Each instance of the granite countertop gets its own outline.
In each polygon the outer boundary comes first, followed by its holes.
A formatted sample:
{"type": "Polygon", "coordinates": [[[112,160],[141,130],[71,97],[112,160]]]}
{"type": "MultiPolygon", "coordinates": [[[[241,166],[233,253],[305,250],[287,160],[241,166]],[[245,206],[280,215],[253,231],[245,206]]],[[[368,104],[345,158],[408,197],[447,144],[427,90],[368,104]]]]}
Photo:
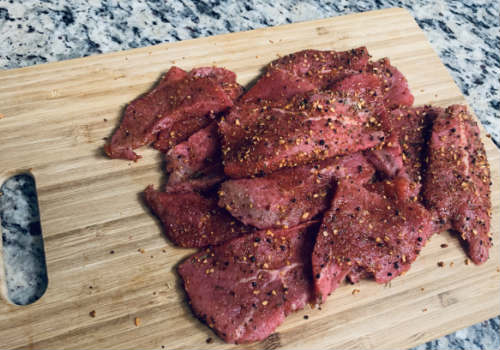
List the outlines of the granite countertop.
{"type": "MultiPolygon", "coordinates": [[[[162,43],[328,17],[389,7],[405,7],[411,12],[448,69],[470,105],[497,146],[500,145],[500,104],[498,96],[500,85],[500,46],[499,23],[500,6],[498,1],[430,1],[361,0],[353,2],[342,0],[322,3],[310,0],[255,0],[242,2],[213,0],[209,1],[147,1],[119,2],[115,0],[72,1],[52,0],[26,1],[0,0],[0,68],[9,69],[162,43]]],[[[18,175],[1,186],[0,207],[4,248],[5,272],[7,277],[9,298],[17,304],[26,304],[38,299],[46,287],[47,279],[43,275],[43,258],[36,200],[32,178],[18,175]],[[33,250],[38,260],[29,259],[33,250]]],[[[500,318],[496,317],[417,347],[415,349],[500,349],[499,323],[500,318]]]]}

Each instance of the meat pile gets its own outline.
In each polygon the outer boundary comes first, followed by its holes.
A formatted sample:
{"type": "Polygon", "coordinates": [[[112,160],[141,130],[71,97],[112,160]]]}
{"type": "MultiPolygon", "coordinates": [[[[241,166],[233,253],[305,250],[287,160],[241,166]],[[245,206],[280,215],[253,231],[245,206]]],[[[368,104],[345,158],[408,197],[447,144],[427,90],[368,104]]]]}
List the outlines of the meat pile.
{"type": "Polygon", "coordinates": [[[193,312],[227,342],[240,343],[262,340],[272,333],[288,314],[310,303],[322,303],[346,278],[352,283],[371,276],[380,284],[407,272],[432,234],[451,228],[462,241],[472,261],[479,265],[487,260],[491,239],[489,232],[491,205],[489,167],[477,124],[464,106],[453,105],[445,109],[431,106],[415,107],[406,79],[386,58],[373,62],[365,47],[342,52],[307,50],[291,54],[271,62],[259,80],[246,92],[237,84],[235,74],[223,68],[199,68],[186,72],[176,66],[170,69],[153,90],[129,103],[120,125],[104,149],[111,158],[138,159],[135,149],[150,144],[165,154],[168,181],[163,191],[148,187],[145,191],[145,201],[162,223],[167,237],[177,246],[201,249],[178,266],[193,312]]]}

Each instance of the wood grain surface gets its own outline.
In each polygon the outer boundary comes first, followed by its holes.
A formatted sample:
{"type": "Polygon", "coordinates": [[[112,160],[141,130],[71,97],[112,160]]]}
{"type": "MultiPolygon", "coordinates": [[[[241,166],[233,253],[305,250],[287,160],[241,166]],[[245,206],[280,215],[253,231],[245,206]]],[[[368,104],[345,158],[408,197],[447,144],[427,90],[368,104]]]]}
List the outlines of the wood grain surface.
{"type": "Polygon", "coordinates": [[[494,244],[489,261],[482,266],[464,265],[465,255],[458,241],[446,232],[433,237],[409,272],[384,286],[370,281],[341,286],[320,309],[307,308],[288,317],[272,336],[261,343],[238,346],[224,344],[205,326],[192,316],[175,270],[177,263],[194,251],[175,248],[164,238],[158,221],[150,215],[141,198],[141,193],[147,185],[164,183],[162,154],[152,149],[138,150],[145,157],[136,163],[107,159],[101,148],[116,126],[126,103],[150,88],[164,71],[174,64],[186,69],[199,66],[218,65],[235,71],[242,85],[254,80],[264,65],[279,56],[307,48],[343,50],[366,45],[374,58],[388,57],[407,77],[417,105],[430,103],[442,106],[466,101],[409,13],[401,9],[389,9],[315,21],[205,38],[0,72],[0,156],[0,182],[15,173],[30,171],[36,179],[48,270],[48,289],[41,299],[28,306],[16,306],[7,301],[4,294],[0,300],[0,348],[72,349],[77,348],[164,349],[239,348],[246,349],[407,348],[500,314],[499,230],[500,180],[499,168],[500,154],[489,138],[483,136],[493,176],[493,226],[494,244]],[[444,261],[444,267],[437,267],[437,261],[444,261]],[[208,337],[214,338],[211,344],[205,343],[208,337]],[[361,292],[352,295],[354,287],[361,292]],[[93,309],[96,317],[88,316],[93,309]],[[439,248],[444,242],[449,248],[439,248]]]}

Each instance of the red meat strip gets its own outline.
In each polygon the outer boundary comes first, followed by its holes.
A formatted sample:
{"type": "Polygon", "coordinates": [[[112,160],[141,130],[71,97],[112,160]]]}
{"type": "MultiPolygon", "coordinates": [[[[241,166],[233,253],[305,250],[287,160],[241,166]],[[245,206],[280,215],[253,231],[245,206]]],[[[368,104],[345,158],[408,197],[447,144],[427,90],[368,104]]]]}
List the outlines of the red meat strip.
{"type": "Polygon", "coordinates": [[[423,206],[415,202],[395,200],[374,190],[369,190],[361,185],[344,181],[340,181],[333,199],[331,207],[325,214],[316,241],[312,258],[316,297],[319,302],[324,302],[329,294],[338,287],[339,284],[347,275],[353,283],[363,277],[374,276],[377,283],[385,283],[408,270],[431,234],[430,216],[423,206]]]}
{"type": "Polygon", "coordinates": [[[174,124],[188,119],[198,118],[222,111],[233,105],[233,101],[240,92],[240,87],[236,82],[234,73],[221,68],[197,68],[187,73],[173,66],[153,90],[130,103],[127,107],[120,125],[105,148],[106,153],[112,158],[122,158],[132,160],[140,158],[133,150],[154,141],[160,131],[172,128],[174,124]]]}
{"type": "Polygon", "coordinates": [[[368,70],[376,75],[383,80],[383,91],[382,93],[384,101],[384,105],[389,108],[396,108],[404,106],[413,106],[414,98],[409,89],[408,84],[406,79],[400,71],[390,64],[390,60],[388,58],[384,58],[376,62],[372,63],[368,70]]]}
{"type": "Polygon", "coordinates": [[[363,72],[353,74],[348,76],[331,86],[331,90],[347,93],[351,95],[355,93],[362,97],[365,103],[374,106],[381,104],[388,109],[409,107],[413,104],[414,98],[409,89],[407,81],[400,71],[391,65],[387,57],[375,62],[370,62],[363,72]]]}
{"type": "Polygon", "coordinates": [[[370,57],[365,46],[351,50],[342,52],[330,51],[306,50],[297,52],[287,55],[272,62],[268,66],[265,73],[249,91],[242,97],[241,101],[245,103],[252,102],[260,102],[261,100],[286,102],[292,96],[316,89],[323,89],[343,78],[351,74],[357,73],[362,70],[366,69],[370,57]]]}
{"type": "Polygon", "coordinates": [[[180,187],[186,189],[186,181],[189,185],[187,188],[191,188],[199,190],[212,186],[224,179],[224,174],[220,154],[220,148],[217,130],[217,125],[214,120],[209,126],[193,134],[188,140],[177,145],[166,153],[167,173],[170,173],[167,185],[167,191],[172,192],[179,191],[180,187]]]}
{"type": "Polygon", "coordinates": [[[370,57],[365,47],[342,52],[329,51],[307,50],[291,54],[274,61],[269,64],[266,71],[253,87],[245,94],[241,98],[230,112],[219,124],[220,132],[223,137],[223,144],[225,148],[236,149],[243,138],[251,133],[250,128],[260,120],[260,114],[272,107],[282,107],[286,105],[288,100],[297,95],[303,94],[316,89],[323,89],[343,78],[366,68],[370,57]]]}
{"type": "Polygon", "coordinates": [[[447,228],[450,224],[453,229],[457,231],[467,247],[469,256],[474,263],[481,264],[487,260],[491,243],[491,237],[489,233],[491,208],[490,191],[491,182],[489,166],[484,147],[480,139],[479,128],[465,106],[453,105],[448,108],[436,118],[433,126],[429,149],[429,162],[424,185],[424,197],[430,210],[435,211],[438,227],[447,228]]]}
{"type": "Polygon", "coordinates": [[[174,193],[169,193],[157,191],[150,185],[145,191],[145,198],[148,205],[156,216],[158,216],[162,223],[167,237],[178,246],[189,248],[218,244],[246,233],[250,232],[251,230],[235,220],[223,209],[217,206],[217,200],[214,198],[206,198],[194,192],[174,193]]]}
{"type": "Polygon", "coordinates": [[[335,92],[321,92],[294,99],[291,104],[283,108],[271,108],[262,113],[261,120],[249,133],[237,151],[223,145],[222,149],[224,160],[225,173],[234,178],[248,177],[256,174],[269,173],[285,167],[291,167],[309,163],[315,160],[321,160],[339,155],[351,153],[367,149],[376,145],[384,139],[384,133],[370,122],[376,120],[373,116],[374,111],[367,109],[363,109],[359,99],[353,96],[338,99],[335,92]]]}
{"type": "Polygon", "coordinates": [[[427,150],[427,146],[430,136],[433,121],[443,110],[439,108],[426,106],[427,107],[405,108],[396,109],[382,116],[382,128],[388,134],[394,135],[398,139],[401,152],[403,166],[410,179],[417,184],[421,184],[423,179],[423,171],[425,167],[425,161],[427,150]]]}
{"type": "Polygon", "coordinates": [[[184,282],[184,286],[194,313],[228,343],[246,343],[265,339],[282,323],[287,315],[296,310],[302,309],[312,298],[312,288],[310,259],[315,232],[309,223],[286,230],[260,231],[234,239],[219,246],[204,250],[192,256],[179,265],[178,271],[184,282]]]}
{"type": "Polygon", "coordinates": [[[328,159],[315,164],[280,170],[268,176],[250,179],[242,179],[228,180],[221,185],[219,196],[219,205],[226,208],[232,215],[244,223],[261,229],[275,227],[292,227],[302,222],[307,221],[328,208],[331,200],[331,190],[335,179],[347,178],[357,183],[367,183],[374,174],[374,169],[360,153],[328,159]]]}
{"type": "Polygon", "coordinates": [[[203,116],[199,117],[195,117],[177,122],[173,124],[171,128],[159,132],[157,139],[154,143],[153,147],[163,152],[166,152],[173,147],[181,142],[185,141],[192,135],[198,131],[208,126],[212,122],[215,117],[213,116],[203,116]]]}

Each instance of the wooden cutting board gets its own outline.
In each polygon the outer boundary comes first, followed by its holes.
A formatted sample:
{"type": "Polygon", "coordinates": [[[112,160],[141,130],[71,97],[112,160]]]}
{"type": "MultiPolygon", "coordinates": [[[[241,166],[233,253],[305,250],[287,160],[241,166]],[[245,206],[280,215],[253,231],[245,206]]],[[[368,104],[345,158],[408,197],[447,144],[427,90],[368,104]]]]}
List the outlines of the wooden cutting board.
{"type": "MultiPolygon", "coordinates": [[[[159,152],[147,148],[138,151],[145,157],[136,163],[107,159],[101,148],[119,120],[125,104],[150,88],[162,73],[174,64],[186,69],[199,66],[219,65],[235,71],[242,85],[255,79],[264,65],[281,55],[307,48],[345,50],[366,44],[374,58],[389,57],[408,79],[417,104],[431,103],[442,106],[466,101],[409,13],[401,9],[384,10],[187,41],[0,72],[0,156],[0,182],[15,173],[30,171],[36,180],[48,271],[48,289],[41,299],[29,306],[13,306],[4,297],[0,301],[0,348],[71,348],[170,349],[233,348],[237,346],[224,344],[206,327],[193,317],[188,307],[175,269],[178,262],[194,251],[176,248],[163,238],[161,228],[140,200],[140,193],[149,184],[159,185],[164,181],[162,158],[159,152]],[[96,318],[88,316],[93,309],[96,318]],[[210,336],[214,343],[205,343],[210,336]]],[[[251,349],[300,348],[407,348],[500,314],[499,230],[500,178],[498,165],[500,154],[489,138],[484,137],[493,177],[493,214],[492,229],[495,244],[489,261],[482,266],[464,265],[465,256],[457,240],[446,233],[434,236],[410,271],[385,286],[366,280],[355,286],[345,285],[338,289],[319,310],[309,308],[291,315],[265,342],[238,347],[251,349]],[[437,261],[444,261],[445,267],[437,267],[437,261]],[[351,294],[355,287],[361,291],[355,295],[351,294]],[[439,248],[444,242],[449,248],[439,248]]]]}

